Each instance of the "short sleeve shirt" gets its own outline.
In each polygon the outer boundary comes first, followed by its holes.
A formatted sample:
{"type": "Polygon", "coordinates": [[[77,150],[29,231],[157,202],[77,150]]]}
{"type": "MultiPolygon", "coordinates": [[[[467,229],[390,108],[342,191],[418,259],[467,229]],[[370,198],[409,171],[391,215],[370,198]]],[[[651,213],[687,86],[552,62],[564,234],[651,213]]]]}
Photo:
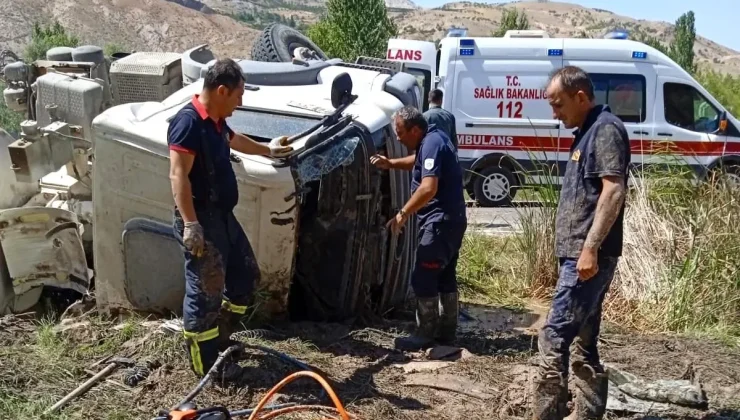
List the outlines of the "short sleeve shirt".
{"type": "Polygon", "coordinates": [[[236,178],[230,159],[231,153],[229,143],[234,133],[224,120],[217,122],[210,117],[196,95],[191,102],[186,105],[173,117],[168,129],[168,145],[171,150],[194,155],[195,160],[189,175],[194,203],[196,210],[204,210],[208,204],[210,197],[209,188],[214,188],[217,196],[215,207],[227,212],[232,211],[238,201],[238,190],[236,178]],[[210,185],[205,158],[210,158],[214,173],[214,185],[210,185]]]}
{"type": "Polygon", "coordinates": [[[411,186],[412,194],[419,188],[424,177],[433,176],[438,177],[438,188],[435,195],[417,214],[418,220],[421,226],[431,222],[446,221],[460,222],[466,220],[466,210],[463,192],[462,170],[459,164],[456,151],[448,136],[434,125],[430,125],[426,135],[417,149],[416,160],[413,169],[411,186]]]}
{"type": "MultiPolygon", "coordinates": [[[[621,120],[610,112],[609,106],[599,105],[591,110],[583,127],[576,131],[564,177],[556,219],[556,255],[562,258],[578,258],[595,217],[597,204],[603,188],[601,178],[609,176],[623,177],[626,186],[631,155],[628,134],[621,120]]],[[[616,220],[601,245],[599,255],[616,257],[621,256],[623,245],[623,223],[625,206],[623,202],[616,220]]]]}

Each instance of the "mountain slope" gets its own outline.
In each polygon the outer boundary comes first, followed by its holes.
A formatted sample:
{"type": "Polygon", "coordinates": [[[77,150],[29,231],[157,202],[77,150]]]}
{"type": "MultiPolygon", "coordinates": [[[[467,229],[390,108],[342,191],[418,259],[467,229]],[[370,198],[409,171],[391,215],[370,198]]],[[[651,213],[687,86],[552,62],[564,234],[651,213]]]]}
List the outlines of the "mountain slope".
{"type": "Polygon", "coordinates": [[[248,55],[253,41],[259,32],[226,16],[215,13],[196,0],[178,0],[178,2],[162,0],[0,0],[0,8],[3,12],[3,18],[0,22],[0,47],[13,50],[21,54],[29,40],[33,21],[50,22],[55,18],[71,32],[79,36],[82,42],[102,46],[112,42],[133,50],[166,50],[179,52],[202,43],[210,43],[216,54],[241,57],[248,55]]]}
{"type": "MultiPolygon", "coordinates": [[[[208,42],[217,54],[235,57],[247,57],[258,31],[270,22],[281,21],[301,29],[317,21],[325,10],[325,0],[0,0],[3,18],[0,22],[0,48],[8,48],[20,53],[28,41],[32,23],[37,19],[46,22],[57,19],[85,42],[101,45],[114,42],[130,49],[179,51],[208,42]]],[[[434,41],[442,38],[450,26],[467,27],[471,36],[488,36],[498,27],[504,7],[514,7],[526,11],[532,29],[545,29],[552,37],[602,37],[610,28],[623,27],[635,34],[640,33],[653,36],[666,43],[672,38],[673,24],[634,19],[599,9],[592,9],[569,3],[538,1],[518,2],[501,5],[466,2],[450,3],[435,9],[418,8],[411,0],[386,0],[391,15],[398,24],[401,37],[434,41]]],[[[695,46],[697,61],[721,72],[740,74],[740,53],[697,35],[695,46]]]]}

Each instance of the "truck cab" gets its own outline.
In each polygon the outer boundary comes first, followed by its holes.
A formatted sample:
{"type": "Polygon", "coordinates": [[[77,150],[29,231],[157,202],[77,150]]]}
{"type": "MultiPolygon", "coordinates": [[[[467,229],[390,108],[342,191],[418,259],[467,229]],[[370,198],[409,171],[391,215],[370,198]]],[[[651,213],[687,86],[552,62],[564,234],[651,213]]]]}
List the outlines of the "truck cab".
{"type": "Polygon", "coordinates": [[[454,36],[441,39],[435,55],[430,50],[435,44],[397,39],[389,40],[388,59],[397,61],[427,77],[422,83],[445,91],[443,107],[453,113],[456,119],[460,161],[466,171],[466,191],[482,206],[509,206],[520,188],[541,185],[559,185],[574,136],[554,118],[546,96],[546,84],[552,72],[565,66],[574,65],[582,68],[593,77],[596,104],[607,104],[626,126],[630,137],[633,168],[666,163],[688,165],[700,180],[716,170],[740,186],[740,123],[690,75],[663,53],[642,43],[614,36],[606,39],[551,38],[543,31],[511,31],[503,38],[454,36]]]}
{"type": "MultiPolygon", "coordinates": [[[[173,116],[201,90],[204,75],[216,59],[206,44],[179,54],[152,52],[121,54],[106,63],[100,47],[88,46],[47,52],[47,60],[15,64],[4,72],[9,86],[4,96],[17,111],[26,114],[18,140],[0,131],[0,229],[0,313],[24,312],[40,301],[43,292],[68,292],[74,299],[94,292],[96,306],[102,313],[136,312],[180,315],[184,290],[184,258],[172,230],[172,214],[174,206],[169,178],[168,126],[173,116]]],[[[233,153],[232,162],[238,180],[239,202],[234,211],[254,249],[261,274],[253,307],[268,318],[288,317],[301,320],[341,321],[371,312],[386,314],[405,303],[416,244],[413,222],[400,235],[393,235],[385,226],[410,197],[410,173],[378,170],[368,161],[375,152],[399,158],[409,153],[396,138],[390,119],[395,111],[406,105],[423,106],[416,77],[393,69],[396,63],[367,58],[354,63],[325,59],[281,59],[273,62],[236,59],[247,81],[242,106],[227,120],[232,128],[262,142],[286,134],[295,152],[281,159],[233,153]]],[[[291,35],[291,46],[300,35],[281,25],[277,33],[291,35]]],[[[258,45],[265,52],[276,45],[258,45]]]]}

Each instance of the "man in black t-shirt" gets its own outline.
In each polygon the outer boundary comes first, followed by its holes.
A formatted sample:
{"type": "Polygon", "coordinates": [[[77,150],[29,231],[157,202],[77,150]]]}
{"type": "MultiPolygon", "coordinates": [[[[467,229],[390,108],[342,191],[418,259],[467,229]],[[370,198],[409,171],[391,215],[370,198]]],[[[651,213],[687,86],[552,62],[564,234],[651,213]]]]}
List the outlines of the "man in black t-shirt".
{"type": "Polygon", "coordinates": [[[602,303],[612,281],[622,250],[627,171],[630,160],[630,145],[626,130],[620,119],[612,114],[608,106],[595,104],[593,85],[588,75],[578,67],[568,66],[554,72],[547,89],[547,96],[555,118],[561,120],[566,128],[577,128],[563,180],[556,220],[556,254],[560,262],[560,272],[556,290],[546,322],[539,335],[540,368],[534,382],[533,419],[563,419],[567,402],[569,362],[573,368],[575,391],[573,419],[595,419],[603,417],[606,407],[608,380],[598,356],[597,342],[600,329],[602,303]],[[569,361],[569,347],[575,341],[577,346],[569,361]]]}

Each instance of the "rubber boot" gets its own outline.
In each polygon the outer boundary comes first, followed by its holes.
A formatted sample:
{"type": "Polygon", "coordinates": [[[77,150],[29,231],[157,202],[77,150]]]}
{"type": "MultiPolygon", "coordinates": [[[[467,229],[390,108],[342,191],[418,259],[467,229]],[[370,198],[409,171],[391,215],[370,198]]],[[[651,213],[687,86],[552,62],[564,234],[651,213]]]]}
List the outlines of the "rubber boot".
{"type": "MultiPolygon", "coordinates": [[[[197,353],[199,357],[199,362],[203,370],[202,374],[196,370],[191,349],[192,341],[187,338],[183,344],[183,348],[186,352],[191,369],[199,378],[203,378],[216,362],[220,353],[215,346],[220,345],[219,338],[199,343],[199,350],[197,353]]],[[[246,379],[247,376],[243,368],[236,362],[237,358],[232,353],[221,361],[214,375],[214,381],[225,385],[227,384],[242,385],[246,379]]]]}
{"type": "Polygon", "coordinates": [[[534,379],[532,393],[533,397],[532,406],[533,413],[532,420],[562,420],[567,410],[567,405],[568,391],[566,383],[561,376],[544,378],[539,375],[534,379]]]}
{"type": "MultiPolygon", "coordinates": [[[[218,320],[219,333],[218,340],[218,348],[219,352],[222,352],[231,346],[239,343],[239,342],[230,338],[236,328],[242,316],[233,313],[223,309],[220,312],[218,320]]],[[[231,357],[234,359],[241,359],[244,355],[242,351],[231,352],[231,357]]]]}
{"type": "Polygon", "coordinates": [[[605,413],[608,394],[608,376],[601,367],[595,368],[582,362],[574,362],[572,366],[574,375],[574,379],[575,393],[573,411],[567,418],[569,420],[587,420],[602,419],[605,413]]]}
{"type": "Polygon", "coordinates": [[[456,333],[459,314],[458,292],[450,293],[440,294],[440,320],[437,338],[440,344],[450,345],[454,343],[456,339],[456,333]]]}
{"type": "Polygon", "coordinates": [[[434,338],[437,328],[439,320],[439,297],[431,298],[417,298],[417,309],[416,313],[417,321],[417,327],[415,332],[411,336],[397,338],[394,343],[396,349],[406,351],[415,351],[425,349],[434,345],[434,338]]]}

